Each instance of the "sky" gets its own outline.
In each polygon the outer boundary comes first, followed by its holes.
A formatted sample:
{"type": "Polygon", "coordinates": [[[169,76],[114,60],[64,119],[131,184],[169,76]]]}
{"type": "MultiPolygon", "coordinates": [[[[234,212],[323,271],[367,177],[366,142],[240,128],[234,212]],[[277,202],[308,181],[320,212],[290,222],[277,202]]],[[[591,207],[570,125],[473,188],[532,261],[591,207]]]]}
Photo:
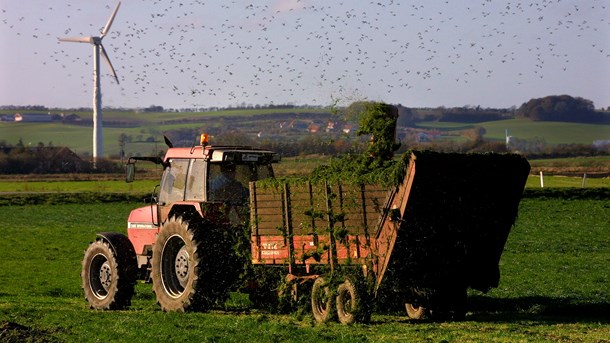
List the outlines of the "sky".
{"type": "MultiPolygon", "coordinates": [[[[565,94],[592,100],[596,108],[610,107],[610,0],[518,0],[514,1],[396,0],[279,0],[261,1],[123,0],[103,44],[119,78],[119,84],[112,78],[108,66],[102,61],[101,78],[104,107],[129,108],[156,106],[179,109],[279,104],[330,106],[365,100],[399,104],[409,107],[474,106],[497,108],[517,107],[533,98],[565,94]]],[[[119,2],[94,0],[0,0],[0,106],[38,105],[54,108],[92,107],[93,47],[89,44],[57,41],[59,37],[98,36],[119,2]]]]}

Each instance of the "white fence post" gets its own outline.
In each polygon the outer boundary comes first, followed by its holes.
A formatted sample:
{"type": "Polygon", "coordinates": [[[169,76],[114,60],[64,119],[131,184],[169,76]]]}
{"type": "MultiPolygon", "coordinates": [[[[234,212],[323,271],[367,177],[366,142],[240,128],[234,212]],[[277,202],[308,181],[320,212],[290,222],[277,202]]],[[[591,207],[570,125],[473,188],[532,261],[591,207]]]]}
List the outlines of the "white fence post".
{"type": "Polygon", "coordinates": [[[587,175],[585,172],[583,175],[582,184],[582,186],[580,187],[584,188],[586,187],[586,183],[587,175]]]}
{"type": "Polygon", "coordinates": [[[544,180],[543,173],[541,170],[539,174],[540,176],[540,184],[541,188],[544,188],[544,180]]]}

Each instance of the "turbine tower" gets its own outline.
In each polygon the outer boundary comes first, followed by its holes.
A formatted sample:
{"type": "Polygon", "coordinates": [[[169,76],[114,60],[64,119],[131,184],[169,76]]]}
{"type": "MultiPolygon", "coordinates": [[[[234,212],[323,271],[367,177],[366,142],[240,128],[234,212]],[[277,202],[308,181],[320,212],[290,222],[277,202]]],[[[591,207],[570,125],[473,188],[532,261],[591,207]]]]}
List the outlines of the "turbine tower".
{"type": "Polygon", "coordinates": [[[97,159],[103,157],[103,143],[102,120],[102,99],[100,79],[100,53],[108,65],[118,85],[119,83],[117,75],[102,44],[102,40],[109,31],[117,13],[121,3],[119,2],[99,36],[70,37],[64,38],[58,38],[59,41],[66,42],[88,43],[93,45],[93,61],[94,71],[93,75],[94,79],[93,94],[93,159],[94,169],[97,165],[97,159]]]}

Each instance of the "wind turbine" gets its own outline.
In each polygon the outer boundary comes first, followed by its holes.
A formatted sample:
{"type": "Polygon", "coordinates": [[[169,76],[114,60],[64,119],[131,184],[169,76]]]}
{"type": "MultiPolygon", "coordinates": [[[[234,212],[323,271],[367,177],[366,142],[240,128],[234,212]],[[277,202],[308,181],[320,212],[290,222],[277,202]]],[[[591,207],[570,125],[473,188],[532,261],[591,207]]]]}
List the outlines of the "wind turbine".
{"type": "Polygon", "coordinates": [[[109,31],[112,24],[119,9],[121,3],[119,2],[110,17],[107,23],[101,32],[100,36],[69,37],[63,38],[58,38],[59,41],[66,42],[88,43],[93,45],[94,74],[93,99],[93,162],[95,168],[98,158],[103,158],[103,143],[102,120],[102,100],[100,78],[100,53],[108,65],[118,85],[119,83],[117,75],[102,44],[102,40],[109,31]]]}

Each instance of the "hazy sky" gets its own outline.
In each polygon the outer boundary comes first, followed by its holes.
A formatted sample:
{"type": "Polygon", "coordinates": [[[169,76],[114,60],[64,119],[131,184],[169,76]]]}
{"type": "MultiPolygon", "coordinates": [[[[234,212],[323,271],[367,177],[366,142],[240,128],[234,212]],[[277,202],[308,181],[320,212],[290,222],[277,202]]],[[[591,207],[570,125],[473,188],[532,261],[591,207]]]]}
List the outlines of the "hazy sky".
{"type": "MultiPolygon", "coordinates": [[[[610,0],[525,0],[509,1],[487,0],[470,1],[438,0],[402,1],[375,0],[371,1],[289,0],[255,1],[123,0],[111,30],[103,42],[120,80],[119,86],[110,76],[108,67],[101,62],[103,105],[114,107],[145,107],[157,105],[169,108],[191,108],[251,104],[330,105],[334,100],[346,104],[356,100],[374,100],[414,107],[461,106],[505,107],[518,106],[532,98],[564,94],[591,99],[597,108],[610,106],[610,0]]],[[[92,107],[92,45],[57,41],[57,37],[99,36],[118,1],[0,0],[0,105],[43,105],[49,107],[92,107]]]]}

